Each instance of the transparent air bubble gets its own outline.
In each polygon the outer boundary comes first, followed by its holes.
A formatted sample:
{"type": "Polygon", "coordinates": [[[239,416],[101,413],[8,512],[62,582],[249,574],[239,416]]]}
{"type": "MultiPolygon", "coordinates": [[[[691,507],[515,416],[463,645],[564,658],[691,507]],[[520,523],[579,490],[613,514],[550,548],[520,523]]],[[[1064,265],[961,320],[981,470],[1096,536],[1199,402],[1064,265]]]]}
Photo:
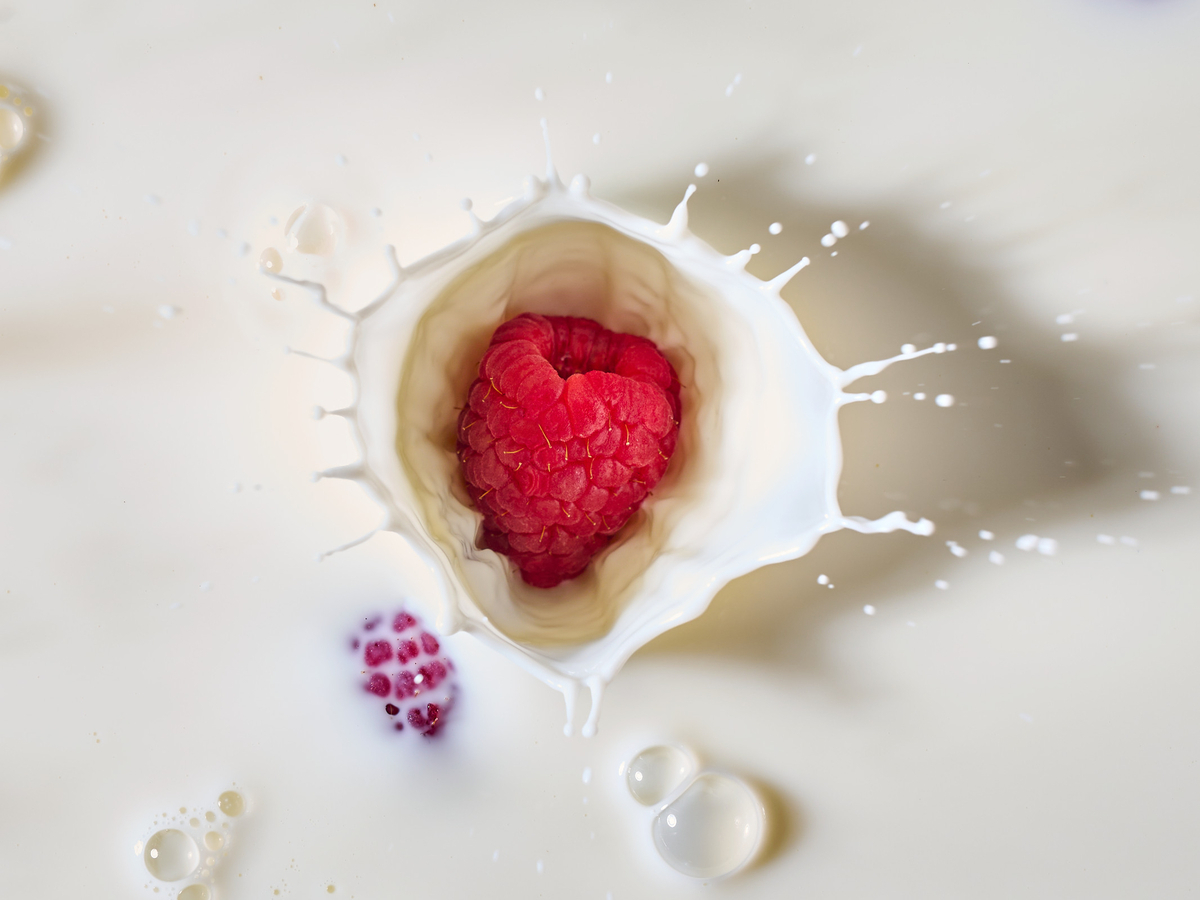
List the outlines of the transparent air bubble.
{"type": "Polygon", "coordinates": [[[209,831],[204,836],[204,843],[206,848],[211,851],[215,851],[221,848],[224,843],[224,838],[220,833],[213,831],[209,831]]]}
{"type": "Polygon", "coordinates": [[[748,787],[733,777],[715,772],[704,772],[683,793],[657,815],[651,828],[654,844],[666,862],[682,873],[699,878],[714,878],[732,873],[748,861],[757,849],[763,829],[763,814],[761,805],[748,787]]]}
{"type": "Polygon", "coordinates": [[[648,806],[659,803],[681,785],[693,768],[692,761],[682,749],[667,745],[650,747],[637,755],[629,764],[626,775],[627,783],[631,793],[638,802],[648,806]]]}
{"type": "Polygon", "coordinates": [[[243,797],[238,793],[234,791],[226,791],[219,796],[218,801],[218,806],[225,815],[232,817],[240,816],[245,811],[245,805],[243,797]]]}
{"type": "Polygon", "coordinates": [[[146,843],[143,858],[148,872],[157,879],[164,881],[175,881],[185,878],[195,870],[199,863],[199,850],[191,836],[177,829],[166,829],[156,832],[146,843]]]}
{"type": "Polygon", "coordinates": [[[210,900],[211,894],[207,885],[197,883],[187,886],[180,891],[177,896],[177,900],[210,900]]]}

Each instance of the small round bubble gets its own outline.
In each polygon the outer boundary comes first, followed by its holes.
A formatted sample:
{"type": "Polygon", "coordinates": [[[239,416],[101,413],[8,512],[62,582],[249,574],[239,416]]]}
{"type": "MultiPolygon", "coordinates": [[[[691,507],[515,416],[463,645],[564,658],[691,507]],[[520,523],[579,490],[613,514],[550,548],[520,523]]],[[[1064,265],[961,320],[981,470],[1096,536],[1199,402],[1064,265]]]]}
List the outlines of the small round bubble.
{"type": "Polygon", "coordinates": [[[191,836],[177,829],[164,829],[153,834],[146,843],[143,858],[147,871],[154,877],[162,881],[176,881],[185,878],[195,870],[199,863],[199,849],[191,836]]]}
{"type": "Polygon", "coordinates": [[[226,791],[219,796],[218,801],[218,806],[225,815],[232,817],[240,816],[245,811],[245,805],[243,797],[238,793],[234,791],[226,791]]]}
{"type": "Polygon", "coordinates": [[[747,786],[735,778],[717,772],[706,772],[697,777],[683,793],[656,817],[652,827],[654,844],[665,861],[680,872],[696,878],[713,878],[730,874],[748,861],[757,849],[763,830],[763,814],[761,805],[747,786]]]}
{"type": "Polygon", "coordinates": [[[177,895],[177,900],[210,900],[211,894],[208,887],[204,884],[196,883],[183,888],[177,895]]]}
{"type": "Polygon", "coordinates": [[[629,764],[626,775],[627,784],[631,793],[636,800],[644,805],[653,805],[660,802],[677,788],[690,773],[693,764],[687,754],[679,748],[665,745],[648,748],[637,755],[629,764]]]}

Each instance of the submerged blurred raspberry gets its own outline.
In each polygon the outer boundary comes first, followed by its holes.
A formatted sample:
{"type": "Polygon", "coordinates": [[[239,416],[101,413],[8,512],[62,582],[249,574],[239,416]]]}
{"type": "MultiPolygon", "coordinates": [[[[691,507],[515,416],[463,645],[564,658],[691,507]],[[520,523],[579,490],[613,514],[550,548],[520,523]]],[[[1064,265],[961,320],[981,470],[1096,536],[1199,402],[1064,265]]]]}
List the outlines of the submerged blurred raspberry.
{"type": "Polygon", "coordinates": [[[673,367],[650,339],[610,331],[590,319],[526,314],[502,324],[494,333],[458,422],[458,454],[471,498],[483,517],[480,545],[509,556],[529,584],[546,589],[579,575],[637,510],[665,472],[676,445],[681,411],[679,380],[673,367]]]}
{"type": "Polygon", "coordinates": [[[439,732],[452,708],[458,691],[452,661],[443,653],[436,637],[421,628],[420,619],[403,609],[388,620],[381,615],[365,619],[361,634],[352,640],[351,649],[361,656],[365,692],[387,701],[383,708],[397,730],[403,730],[406,723],[424,736],[431,737],[439,732]]]}

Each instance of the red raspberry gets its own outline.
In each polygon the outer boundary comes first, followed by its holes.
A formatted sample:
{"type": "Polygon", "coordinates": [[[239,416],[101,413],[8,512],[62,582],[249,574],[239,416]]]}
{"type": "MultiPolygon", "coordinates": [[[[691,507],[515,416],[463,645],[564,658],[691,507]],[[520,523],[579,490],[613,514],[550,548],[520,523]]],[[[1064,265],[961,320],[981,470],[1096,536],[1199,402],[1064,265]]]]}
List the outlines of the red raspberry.
{"type": "Polygon", "coordinates": [[[680,415],[680,385],[675,370],[650,339],[609,331],[590,319],[525,314],[502,324],[493,335],[458,421],[458,454],[471,499],[484,517],[479,544],[510,557],[528,584],[547,589],[580,574],[630,518],[664,474],[676,445],[680,415]]]}
{"type": "Polygon", "coordinates": [[[361,635],[352,639],[351,648],[361,659],[364,691],[386,701],[383,708],[397,731],[403,730],[406,722],[425,737],[431,737],[439,732],[454,704],[458,689],[452,661],[442,653],[438,638],[421,628],[420,619],[403,609],[387,621],[381,615],[364,620],[361,635]]]}

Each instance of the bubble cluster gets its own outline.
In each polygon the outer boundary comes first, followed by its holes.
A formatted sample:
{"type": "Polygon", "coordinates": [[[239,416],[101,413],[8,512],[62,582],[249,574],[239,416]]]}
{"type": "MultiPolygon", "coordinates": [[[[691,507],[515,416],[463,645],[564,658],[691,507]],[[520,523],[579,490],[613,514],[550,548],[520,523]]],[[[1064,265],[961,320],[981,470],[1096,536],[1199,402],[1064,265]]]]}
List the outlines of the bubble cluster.
{"type": "Polygon", "coordinates": [[[166,892],[180,900],[209,900],[215,895],[214,880],[216,867],[229,853],[232,821],[246,812],[247,804],[242,794],[235,790],[227,790],[218,796],[216,806],[222,812],[220,817],[211,809],[203,810],[181,806],[175,814],[163,813],[155,818],[148,829],[149,836],[134,843],[133,851],[150,880],[143,886],[155,894],[162,894],[161,882],[172,886],[166,892]],[[173,894],[175,883],[189,881],[173,894]]]}

